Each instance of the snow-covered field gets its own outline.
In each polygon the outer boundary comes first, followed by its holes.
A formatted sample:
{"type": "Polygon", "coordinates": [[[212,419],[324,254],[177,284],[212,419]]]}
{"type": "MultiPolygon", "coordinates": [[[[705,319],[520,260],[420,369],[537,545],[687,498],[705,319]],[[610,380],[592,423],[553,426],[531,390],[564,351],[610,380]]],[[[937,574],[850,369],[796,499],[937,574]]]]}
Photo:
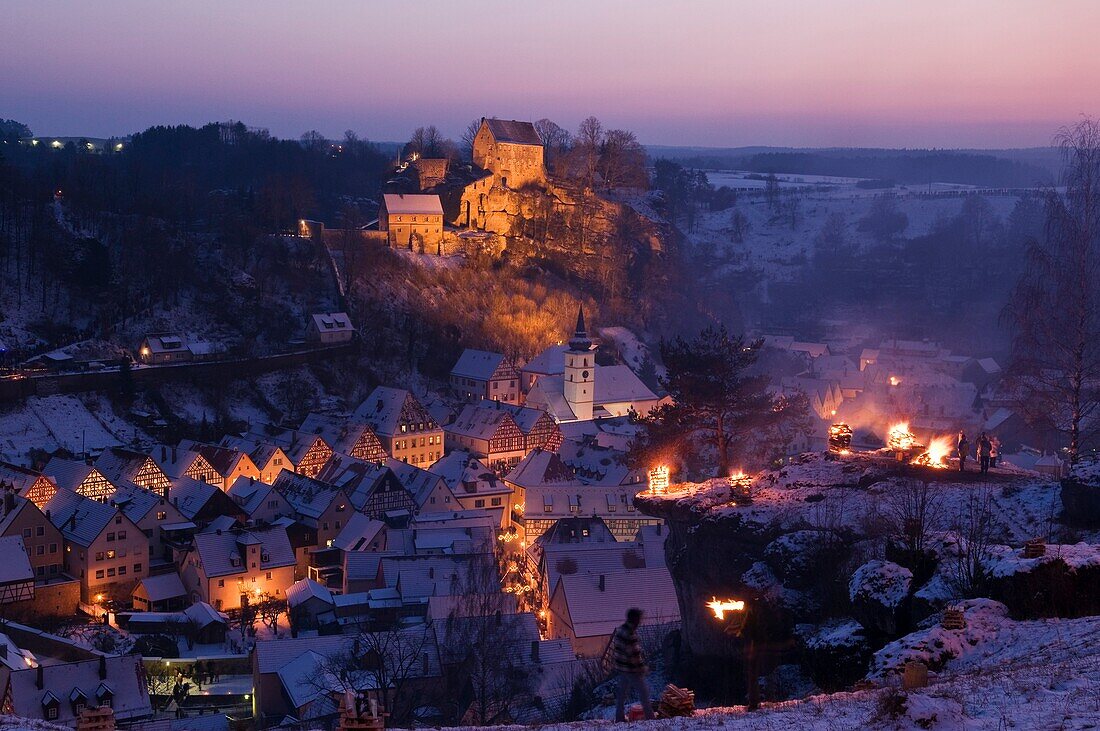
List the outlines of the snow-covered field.
{"type": "Polygon", "coordinates": [[[27,452],[32,449],[40,449],[51,453],[59,449],[65,449],[74,454],[101,450],[107,447],[147,442],[150,437],[117,414],[107,398],[98,394],[77,395],[57,395],[29,398],[20,405],[0,410],[0,459],[21,464],[28,464],[27,452]]]}

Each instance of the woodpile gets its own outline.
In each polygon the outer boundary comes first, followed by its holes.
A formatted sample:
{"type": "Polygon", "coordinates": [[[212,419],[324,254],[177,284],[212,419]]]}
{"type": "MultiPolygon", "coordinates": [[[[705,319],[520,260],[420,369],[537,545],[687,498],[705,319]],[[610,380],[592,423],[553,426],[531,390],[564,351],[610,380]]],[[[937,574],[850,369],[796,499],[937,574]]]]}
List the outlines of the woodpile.
{"type": "Polygon", "coordinates": [[[76,724],[77,731],[115,731],[116,727],[113,710],[110,706],[103,705],[94,708],[90,707],[86,707],[80,714],[76,724]]]}
{"type": "Polygon", "coordinates": [[[667,684],[660,697],[658,705],[658,716],[666,718],[680,716],[691,716],[694,712],[694,692],[688,689],[678,687],[672,684],[667,684]]]}
{"type": "Polygon", "coordinates": [[[1042,557],[1045,553],[1045,541],[1041,538],[1035,538],[1025,542],[1023,553],[1023,558],[1028,559],[1033,559],[1042,557]]]}
{"type": "Polygon", "coordinates": [[[961,630],[965,628],[966,624],[963,610],[956,608],[948,608],[944,610],[941,622],[941,628],[948,630],[961,630]]]}
{"type": "Polygon", "coordinates": [[[923,662],[917,661],[909,661],[905,663],[902,681],[902,686],[904,690],[922,688],[928,686],[928,668],[923,662]]]}

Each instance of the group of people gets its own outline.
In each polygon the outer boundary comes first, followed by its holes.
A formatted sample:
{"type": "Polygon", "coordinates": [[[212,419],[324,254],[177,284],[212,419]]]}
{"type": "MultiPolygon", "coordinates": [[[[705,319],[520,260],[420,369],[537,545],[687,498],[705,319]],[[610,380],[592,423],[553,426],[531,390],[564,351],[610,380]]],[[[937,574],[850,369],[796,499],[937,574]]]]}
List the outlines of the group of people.
{"type": "MultiPolygon", "coordinates": [[[[984,431],[979,435],[974,452],[978,460],[981,474],[987,473],[990,467],[996,467],[1000,454],[1000,440],[995,436],[989,436],[984,431]]],[[[970,452],[970,444],[965,433],[960,430],[957,442],[957,451],[960,471],[965,471],[965,464],[970,452]]]]}

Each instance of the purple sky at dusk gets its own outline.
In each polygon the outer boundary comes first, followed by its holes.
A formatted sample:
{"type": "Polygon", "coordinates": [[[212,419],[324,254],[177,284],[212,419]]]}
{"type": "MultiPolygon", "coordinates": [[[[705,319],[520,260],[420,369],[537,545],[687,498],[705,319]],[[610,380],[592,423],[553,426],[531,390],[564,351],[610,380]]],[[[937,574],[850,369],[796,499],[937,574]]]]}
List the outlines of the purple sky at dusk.
{"type": "Polygon", "coordinates": [[[0,31],[0,116],[26,122],[37,134],[105,136],[131,133],[154,124],[200,123],[234,118],[291,138],[312,127],[333,138],[349,128],[372,140],[401,140],[417,125],[434,123],[456,139],[469,120],[483,115],[529,119],[549,117],[570,129],[591,113],[610,126],[633,129],[646,144],[729,146],[741,145],[1005,147],[1047,145],[1055,129],[1085,114],[1100,115],[1100,53],[1095,52],[1100,6],[1095,0],[749,0],[678,0],[672,3],[643,0],[339,0],[287,1],[34,0],[5,6],[0,31]]]}

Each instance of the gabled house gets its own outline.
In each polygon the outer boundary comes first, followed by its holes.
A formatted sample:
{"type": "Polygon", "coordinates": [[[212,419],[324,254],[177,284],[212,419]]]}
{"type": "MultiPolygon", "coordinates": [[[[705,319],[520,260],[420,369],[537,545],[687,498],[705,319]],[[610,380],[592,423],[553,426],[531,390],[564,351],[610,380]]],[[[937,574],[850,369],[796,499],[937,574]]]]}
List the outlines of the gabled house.
{"type": "Polygon", "coordinates": [[[0,665],[0,711],[5,715],[35,719],[70,727],[81,728],[79,719],[85,710],[106,706],[111,709],[115,721],[128,724],[152,717],[153,711],[144,676],[141,655],[102,655],[95,659],[43,664],[34,663],[16,670],[0,665]]]}
{"type": "Polygon", "coordinates": [[[487,510],[496,514],[499,528],[508,525],[513,507],[512,500],[513,489],[476,457],[465,450],[454,450],[430,467],[429,471],[441,477],[447,485],[463,510],[487,510]]]}
{"type": "Polygon", "coordinates": [[[93,466],[81,461],[69,460],[53,456],[42,471],[48,477],[60,488],[72,491],[89,498],[102,501],[115,491],[115,487],[106,476],[93,466]]]}
{"type": "Polygon", "coordinates": [[[260,478],[260,472],[257,466],[252,460],[247,451],[234,448],[200,443],[189,440],[182,440],[179,445],[179,449],[197,453],[211,466],[217,476],[217,480],[206,480],[218,484],[222,489],[226,489],[240,477],[260,478]]]}
{"type": "Polygon", "coordinates": [[[13,489],[4,489],[0,506],[0,537],[20,537],[36,579],[40,582],[62,579],[65,561],[64,540],[59,530],[33,501],[17,494],[13,489]]]}
{"type": "Polygon", "coordinates": [[[518,189],[528,185],[544,185],[546,181],[545,156],[543,141],[532,123],[526,121],[483,118],[474,138],[472,148],[473,164],[494,174],[502,187],[518,189]]]}
{"type": "Polygon", "coordinates": [[[169,500],[185,519],[199,526],[203,526],[220,517],[245,520],[247,516],[237,503],[225,492],[214,484],[185,477],[173,478],[169,492],[169,500]]]}
{"type": "Polygon", "coordinates": [[[0,606],[13,603],[33,600],[35,593],[35,577],[22,536],[0,536],[0,606]]]}
{"type": "Polygon", "coordinates": [[[467,404],[451,424],[445,426],[448,442],[453,448],[460,448],[482,459],[492,469],[504,474],[527,454],[525,436],[508,411],[478,404],[467,404]]]}
{"type": "Polygon", "coordinates": [[[347,313],[343,312],[313,314],[310,318],[306,335],[308,341],[325,345],[349,342],[354,338],[355,330],[347,313]]]}
{"type": "Polygon", "coordinates": [[[148,575],[149,541],[139,527],[116,507],[98,502],[66,490],[59,490],[45,506],[44,511],[64,538],[64,566],[66,573],[80,580],[82,601],[88,603],[101,603],[109,599],[124,600],[128,598],[136,582],[148,575]]]}
{"type": "Polygon", "coordinates": [[[212,464],[199,452],[188,448],[184,442],[182,447],[171,447],[164,445],[155,448],[151,455],[163,473],[171,480],[185,478],[222,487],[222,479],[212,464]]]}
{"type": "Polygon", "coordinates": [[[267,442],[279,446],[288,458],[291,470],[308,477],[315,477],[333,455],[333,449],[321,436],[269,425],[255,425],[246,438],[267,442]]]}
{"type": "Polygon", "coordinates": [[[303,422],[299,430],[303,433],[320,435],[335,453],[348,455],[360,460],[378,462],[384,461],[388,455],[381,441],[367,422],[350,419],[343,419],[311,412],[303,422]]]}
{"type": "Polygon", "coordinates": [[[153,458],[146,454],[118,447],[112,447],[105,450],[96,461],[95,467],[108,481],[117,486],[131,483],[148,490],[159,493],[170,485],[168,477],[153,458]]]}
{"type": "Polygon", "coordinates": [[[156,493],[132,485],[115,491],[108,499],[108,503],[113,505],[123,512],[145,535],[149,542],[149,563],[151,565],[172,561],[171,548],[164,531],[171,530],[188,521],[181,511],[172,503],[169,488],[156,493]]]}
{"type": "MultiPolygon", "coordinates": [[[[226,435],[220,442],[221,447],[238,450],[247,453],[259,472],[259,480],[270,485],[283,469],[292,471],[294,467],[285,452],[277,444],[254,437],[245,437],[233,435],[226,435]]],[[[226,485],[234,484],[231,482],[226,485]]]]}
{"type": "Polygon", "coordinates": [[[422,405],[410,392],[402,389],[379,386],[362,402],[353,415],[353,419],[369,424],[382,443],[385,450],[393,459],[422,467],[429,465],[442,456],[444,447],[444,432],[422,405]]]}
{"type": "Polygon", "coordinates": [[[240,477],[229,487],[228,494],[246,515],[248,521],[254,524],[272,523],[281,518],[294,516],[295,511],[290,502],[269,484],[250,478],[240,477]]]}
{"type": "Polygon", "coordinates": [[[387,466],[414,500],[417,507],[414,514],[426,512],[454,511],[458,506],[458,499],[440,476],[421,468],[392,459],[387,461],[387,466]]]}
{"type": "Polygon", "coordinates": [[[383,194],[383,201],[379,211],[378,229],[387,233],[387,241],[390,246],[416,250],[421,253],[440,254],[443,240],[443,210],[439,195],[432,194],[388,194],[383,194]]]}
{"type": "Polygon", "coordinates": [[[57,486],[51,479],[39,472],[17,465],[0,461],[0,488],[10,486],[18,494],[31,500],[40,508],[48,502],[57,490],[57,486]]]}
{"type": "Polygon", "coordinates": [[[203,601],[220,611],[239,608],[244,600],[255,601],[264,595],[283,598],[286,590],[294,581],[295,556],[286,529],[279,525],[263,529],[239,530],[195,534],[193,547],[183,558],[181,565],[181,578],[193,601],[203,601]]]}
{"type": "Polygon", "coordinates": [[[404,511],[411,515],[419,508],[416,499],[409,491],[386,463],[368,462],[337,454],[332,459],[319,476],[321,480],[345,491],[356,510],[372,518],[379,518],[389,513],[404,511]]]}
{"type": "Polygon", "coordinates": [[[294,510],[294,519],[316,531],[316,545],[324,546],[337,536],[350,517],[355,511],[349,496],[343,489],[322,481],[293,473],[282,473],[271,487],[284,497],[294,510]]]}
{"type": "Polygon", "coordinates": [[[518,405],[520,397],[520,374],[512,363],[502,354],[470,349],[465,349],[450,373],[450,384],[454,393],[465,400],[474,402],[484,399],[518,405]]]}

